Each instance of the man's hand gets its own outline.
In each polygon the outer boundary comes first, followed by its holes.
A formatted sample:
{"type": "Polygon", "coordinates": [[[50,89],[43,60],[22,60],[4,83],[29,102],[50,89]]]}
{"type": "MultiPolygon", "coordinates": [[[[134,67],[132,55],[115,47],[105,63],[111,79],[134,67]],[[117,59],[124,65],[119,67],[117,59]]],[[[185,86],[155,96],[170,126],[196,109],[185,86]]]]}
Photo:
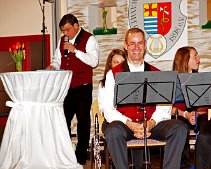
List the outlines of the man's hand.
{"type": "Polygon", "coordinates": [[[69,42],[65,42],[63,46],[64,51],[65,50],[69,50],[70,52],[74,53],[75,48],[76,49],[74,45],[69,42]]]}
{"type": "Polygon", "coordinates": [[[45,69],[48,70],[56,70],[54,69],[56,68],[51,65],[50,65],[45,69]]]}
{"type": "Polygon", "coordinates": [[[137,129],[141,128],[142,125],[136,122],[134,122],[128,120],[127,119],[126,124],[134,133],[137,129]]]}
{"type": "MultiPolygon", "coordinates": [[[[144,130],[143,123],[139,124],[141,123],[138,123],[127,120],[126,125],[134,132],[134,136],[137,138],[141,139],[144,138],[144,130]]],[[[149,120],[151,121],[147,121],[146,135],[147,139],[151,134],[150,131],[155,125],[155,121],[153,120],[149,120]]]]}
{"type": "Polygon", "coordinates": [[[154,126],[155,128],[156,122],[156,121],[152,119],[148,121],[147,122],[147,130],[149,133],[154,126]]]}
{"type": "Polygon", "coordinates": [[[134,135],[135,137],[140,139],[144,137],[144,135],[143,124],[142,124],[135,122],[134,122],[127,120],[126,124],[134,133],[134,135]]]}
{"type": "MultiPolygon", "coordinates": [[[[184,112],[184,117],[187,118],[190,123],[190,124],[195,125],[196,123],[196,121],[195,113],[198,113],[194,111],[191,112],[184,112]]],[[[199,115],[197,114],[196,114],[197,117],[199,115]]]]}

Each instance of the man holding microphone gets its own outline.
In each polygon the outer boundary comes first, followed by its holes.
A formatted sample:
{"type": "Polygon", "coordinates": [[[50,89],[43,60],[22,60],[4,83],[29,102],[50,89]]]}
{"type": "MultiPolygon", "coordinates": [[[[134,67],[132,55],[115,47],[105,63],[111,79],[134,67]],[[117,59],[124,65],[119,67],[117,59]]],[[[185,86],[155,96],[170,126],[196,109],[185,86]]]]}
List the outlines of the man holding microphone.
{"type": "Polygon", "coordinates": [[[92,90],[93,88],[92,83],[93,69],[98,65],[99,57],[99,45],[95,37],[91,34],[80,27],[77,19],[74,15],[70,14],[65,14],[60,21],[59,26],[63,34],[58,44],[56,51],[51,63],[46,69],[49,70],[57,70],[61,69],[66,70],[71,70],[73,73],[72,79],[68,93],[64,101],[64,111],[68,127],[70,133],[71,135],[71,122],[75,114],[77,118],[77,132],[78,142],[76,148],[76,155],[78,163],[82,165],[86,164],[87,154],[87,150],[89,146],[90,133],[91,121],[90,116],[90,112],[92,101],[92,90]]]}

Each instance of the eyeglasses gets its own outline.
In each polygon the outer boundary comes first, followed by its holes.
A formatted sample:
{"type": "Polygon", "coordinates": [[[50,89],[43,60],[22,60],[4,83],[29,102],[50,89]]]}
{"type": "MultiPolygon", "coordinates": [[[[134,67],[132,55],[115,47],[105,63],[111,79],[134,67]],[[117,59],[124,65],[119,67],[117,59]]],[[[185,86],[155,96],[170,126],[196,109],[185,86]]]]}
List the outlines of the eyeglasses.
{"type": "Polygon", "coordinates": [[[68,27],[65,29],[60,31],[63,33],[64,34],[66,33],[64,32],[69,32],[72,28],[73,30],[73,25],[72,27],[68,27]]]}
{"type": "Polygon", "coordinates": [[[142,47],[144,44],[144,42],[140,41],[142,42],[133,42],[126,44],[130,47],[135,48],[137,46],[138,47],[142,47]]]}

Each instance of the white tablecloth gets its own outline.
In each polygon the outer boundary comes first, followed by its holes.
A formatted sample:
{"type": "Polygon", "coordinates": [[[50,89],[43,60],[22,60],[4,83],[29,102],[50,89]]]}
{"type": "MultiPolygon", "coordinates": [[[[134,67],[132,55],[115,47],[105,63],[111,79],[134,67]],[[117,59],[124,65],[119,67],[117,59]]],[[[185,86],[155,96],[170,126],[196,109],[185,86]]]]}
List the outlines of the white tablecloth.
{"type": "Polygon", "coordinates": [[[72,75],[72,71],[35,71],[33,72],[18,72],[4,73],[0,74],[4,86],[7,93],[10,97],[12,101],[6,103],[8,106],[12,107],[6,126],[4,133],[0,151],[0,169],[77,169],[84,168],[78,164],[74,152],[67,127],[63,109],[63,102],[69,88],[72,75]]]}

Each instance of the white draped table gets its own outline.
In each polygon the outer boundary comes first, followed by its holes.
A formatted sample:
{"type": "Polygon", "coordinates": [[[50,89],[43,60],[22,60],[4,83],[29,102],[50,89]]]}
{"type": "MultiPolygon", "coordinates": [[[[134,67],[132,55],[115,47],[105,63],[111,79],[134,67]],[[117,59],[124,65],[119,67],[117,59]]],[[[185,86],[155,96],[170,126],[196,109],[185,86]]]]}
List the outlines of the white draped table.
{"type": "Polygon", "coordinates": [[[83,167],[77,163],[74,150],[69,135],[63,109],[63,102],[69,88],[72,75],[72,71],[34,71],[30,72],[13,72],[0,74],[4,86],[7,93],[10,97],[12,101],[7,101],[7,106],[12,107],[8,118],[3,137],[0,152],[0,169],[81,169],[83,167]]]}

